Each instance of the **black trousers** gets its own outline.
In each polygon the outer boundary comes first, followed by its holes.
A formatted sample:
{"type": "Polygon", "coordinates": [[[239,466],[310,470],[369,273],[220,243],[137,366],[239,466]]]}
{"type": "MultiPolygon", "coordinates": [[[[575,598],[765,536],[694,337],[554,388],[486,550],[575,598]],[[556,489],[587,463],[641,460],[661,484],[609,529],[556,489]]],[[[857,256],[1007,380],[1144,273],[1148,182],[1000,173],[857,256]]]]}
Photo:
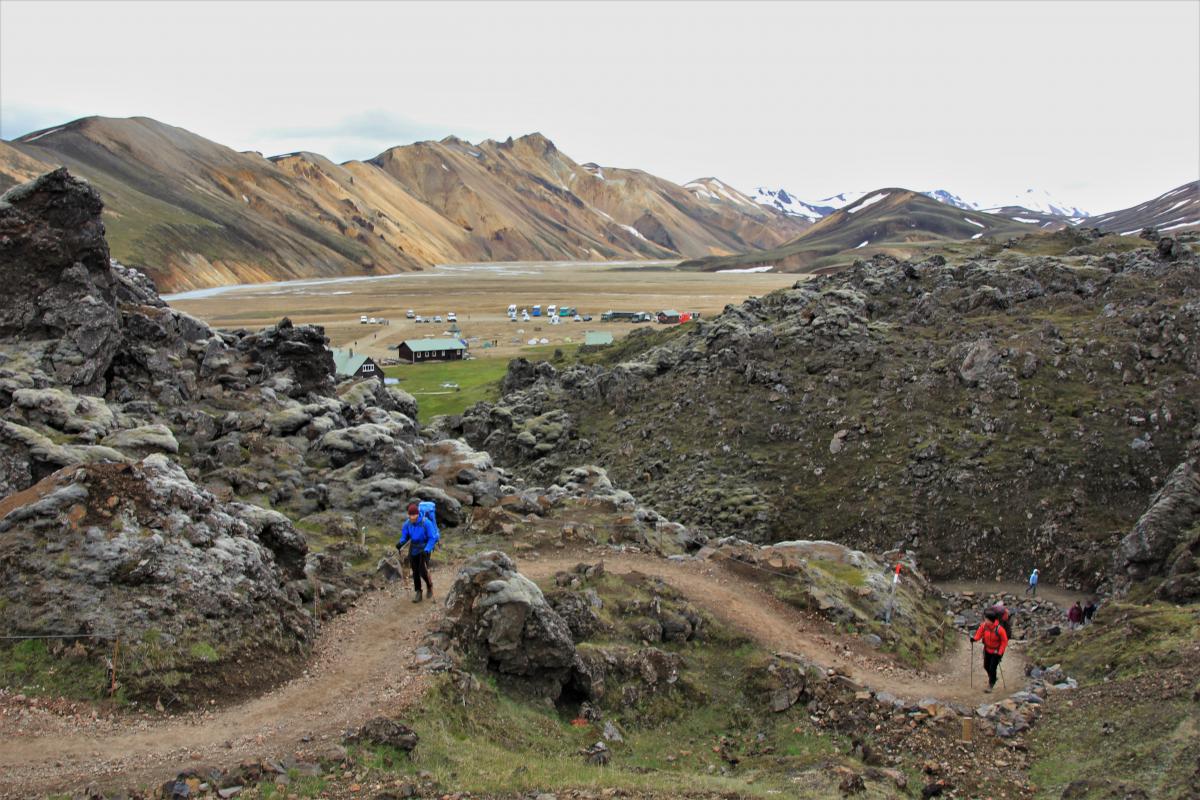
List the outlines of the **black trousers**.
{"type": "Polygon", "coordinates": [[[410,562],[414,586],[415,591],[420,591],[422,577],[429,591],[432,592],[432,585],[428,568],[429,566],[430,554],[423,552],[410,554],[410,562]]]}
{"type": "Polygon", "coordinates": [[[989,682],[989,687],[993,687],[997,681],[997,672],[1002,658],[1002,654],[993,654],[985,651],[983,657],[984,669],[988,676],[989,682]]]}

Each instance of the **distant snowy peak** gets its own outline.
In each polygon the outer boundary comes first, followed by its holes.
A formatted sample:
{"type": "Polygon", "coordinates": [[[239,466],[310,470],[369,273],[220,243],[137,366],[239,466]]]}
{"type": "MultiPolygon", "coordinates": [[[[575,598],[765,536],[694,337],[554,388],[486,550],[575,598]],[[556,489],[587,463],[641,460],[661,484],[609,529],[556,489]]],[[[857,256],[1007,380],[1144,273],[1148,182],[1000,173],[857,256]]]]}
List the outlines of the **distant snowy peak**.
{"type": "Polygon", "coordinates": [[[774,189],[766,187],[759,187],[753,190],[753,200],[759,204],[772,207],[787,215],[805,219],[814,223],[833,211],[832,207],[809,204],[795,197],[782,188],[774,189]]]}
{"type": "Polygon", "coordinates": [[[1030,188],[1013,196],[988,204],[983,209],[988,210],[1017,207],[1026,209],[1033,212],[1066,218],[1083,218],[1089,216],[1087,212],[1055,198],[1048,192],[1044,190],[1030,188]]]}
{"type": "Polygon", "coordinates": [[[940,202],[965,210],[980,210],[980,204],[967,200],[944,189],[938,189],[922,192],[922,194],[940,202]]]}
{"type": "MultiPolygon", "coordinates": [[[[1044,190],[1030,189],[995,202],[981,203],[970,200],[944,189],[937,189],[920,192],[926,196],[945,204],[967,211],[985,211],[993,213],[1001,209],[1024,209],[1037,214],[1075,221],[1086,217],[1087,213],[1078,208],[1057,200],[1044,190]]],[[[760,204],[772,206],[786,214],[807,219],[814,222],[835,211],[855,203],[870,193],[862,191],[848,191],[810,202],[802,200],[781,188],[758,187],[753,193],[753,199],[760,204]]]]}

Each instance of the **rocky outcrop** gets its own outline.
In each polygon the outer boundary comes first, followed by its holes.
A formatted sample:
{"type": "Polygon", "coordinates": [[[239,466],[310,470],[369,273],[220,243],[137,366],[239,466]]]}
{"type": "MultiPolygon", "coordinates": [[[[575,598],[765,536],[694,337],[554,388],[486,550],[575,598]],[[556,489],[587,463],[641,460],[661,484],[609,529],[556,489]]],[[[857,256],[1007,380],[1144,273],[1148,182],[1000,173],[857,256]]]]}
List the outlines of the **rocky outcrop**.
{"type": "Polygon", "coordinates": [[[332,351],[327,348],[328,340],[320,326],[294,326],[290,319],[284,318],[276,326],[241,338],[236,349],[249,355],[251,362],[267,375],[286,374],[293,380],[287,395],[298,397],[314,392],[329,393],[333,387],[334,365],[332,351]]]}
{"type": "Polygon", "coordinates": [[[45,370],[62,383],[85,394],[102,394],[106,387],[105,374],[122,339],[115,307],[116,286],[109,265],[109,254],[101,218],[102,205],[99,194],[87,183],[71,177],[64,167],[11,189],[0,198],[0,339],[43,343],[40,361],[45,370]]]}
{"type": "MultiPolygon", "coordinates": [[[[299,661],[314,630],[314,622],[287,583],[302,578],[307,544],[283,514],[238,503],[222,503],[192,482],[178,465],[159,453],[134,464],[95,464],[64,468],[26,490],[0,500],[0,612],[4,629],[13,634],[78,634],[87,645],[91,634],[121,637],[136,655],[153,656],[182,676],[197,671],[196,681],[212,683],[215,674],[244,658],[259,661],[267,647],[278,662],[299,661]]],[[[127,678],[133,691],[154,691],[153,674],[127,678]]]]}
{"type": "Polygon", "coordinates": [[[758,542],[822,538],[877,552],[911,549],[934,577],[1022,577],[1035,562],[1049,579],[1094,588],[1111,576],[1112,552],[1172,468],[1184,458],[1190,431],[1200,420],[1200,265],[1184,251],[1173,262],[1150,248],[1097,256],[977,258],[956,265],[939,256],[905,263],[881,254],[838,275],[822,276],[744,303],[693,325],[629,337],[617,363],[568,366],[513,361],[500,401],[473,406],[444,429],[487,451],[503,466],[532,482],[547,483],[578,463],[596,464],[610,480],[700,537],[736,536],[758,542]]]}
{"type": "Polygon", "coordinates": [[[1200,599],[1200,466],[1194,459],[1182,463],[1170,474],[1163,486],[1152,498],[1148,508],[1121,543],[1116,554],[1117,588],[1127,591],[1132,585],[1153,580],[1158,583],[1157,592],[1159,597],[1172,602],[1192,602],[1200,599]]]}
{"type": "Polygon", "coordinates": [[[452,635],[466,651],[479,657],[500,675],[517,678],[537,694],[556,700],[570,677],[576,658],[575,647],[567,624],[551,607],[536,584],[520,574],[511,558],[497,550],[472,557],[460,568],[446,600],[447,616],[452,627],[452,635]]]}

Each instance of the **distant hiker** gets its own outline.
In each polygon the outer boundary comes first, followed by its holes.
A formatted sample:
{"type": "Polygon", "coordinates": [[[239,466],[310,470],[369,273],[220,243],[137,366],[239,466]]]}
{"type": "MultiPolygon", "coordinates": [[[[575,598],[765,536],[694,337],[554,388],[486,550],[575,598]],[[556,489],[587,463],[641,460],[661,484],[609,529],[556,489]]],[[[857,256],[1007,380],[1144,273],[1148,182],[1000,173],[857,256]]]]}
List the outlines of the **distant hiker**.
{"type": "Polygon", "coordinates": [[[1095,599],[1090,599],[1088,604],[1083,607],[1083,619],[1085,624],[1090,623],[1092,620],[1098,608],[1097,603],[1095,599]]]}
{"type": "Polygon", "coordinates": [[[1084,617],[1084,611],[1079,601],[1076,601],[1074,605],[1068,610],[1068,619],[1070,629],[1076,629],[1082,625],[1084,617]]]}
{"type": "Polygon", "coordinates": [[[1007,633],[1001,624],[995,611],[989,608],[985,613],[985,620],[978,628],[973,637],[973,641],[983,641],[983,661],[984,669],[988,676],[989,686],[983,691],[991,693],[997,680],[997,671],[1009,641],[1007,633]]]}
{"type": "Polygon", "coordinates": [[[432,598],[433,594],[432,585],[429,573],[429,559],[440,538],[435,525],[426,518],[422,517],[417,503],[410,503],[407,508],[408,519],[403,525],[400,539],[395,546],[402,553],[404,543],[409,543],[409,557],[413,578],[415,594],[413,602],[420,602],[422,598],[421,579],[425,581],[427,597],[432,598]]]}
{"type": "Polygon", "coordinates": [[[1031,595],[1036,599],[1036,593],[1039,577],[1039,570],[1035,568],[1030,575],[1028,581],[1028,586],[1025,593],[1031,595]]]}
{"type": "Polygon", "coordinates": [[[997,619],[1005,630],[1007,635],[1010,640],[1012,639],[1012,628],[1011,624],[1012,614],[1004,603],[1002,599],[992,606],[992,610],[996,615],[997,619]]]}

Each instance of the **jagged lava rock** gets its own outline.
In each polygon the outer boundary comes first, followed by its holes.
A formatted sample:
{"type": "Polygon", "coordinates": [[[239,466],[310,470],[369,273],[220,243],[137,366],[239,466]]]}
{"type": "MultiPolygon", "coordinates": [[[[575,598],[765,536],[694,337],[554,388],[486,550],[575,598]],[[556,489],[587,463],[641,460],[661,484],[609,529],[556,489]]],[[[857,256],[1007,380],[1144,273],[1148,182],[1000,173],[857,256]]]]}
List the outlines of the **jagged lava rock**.
{"type": "Polygon", "coordinates": [[[105,374],[122,339],[115,304],[116,287],[109,264],[109,252],[101,219],[102,204],[98,191],[61,168],[9,190],[0,199],[0,340],[46,340],[50,343],[43,360],[47,370],[64,383],[86,394],[102,394],[106,386],[105,374]]]}

